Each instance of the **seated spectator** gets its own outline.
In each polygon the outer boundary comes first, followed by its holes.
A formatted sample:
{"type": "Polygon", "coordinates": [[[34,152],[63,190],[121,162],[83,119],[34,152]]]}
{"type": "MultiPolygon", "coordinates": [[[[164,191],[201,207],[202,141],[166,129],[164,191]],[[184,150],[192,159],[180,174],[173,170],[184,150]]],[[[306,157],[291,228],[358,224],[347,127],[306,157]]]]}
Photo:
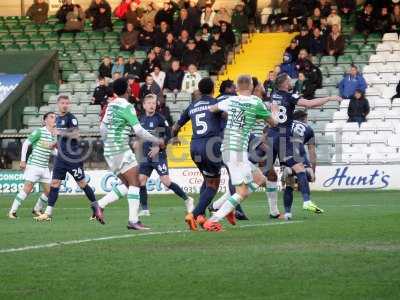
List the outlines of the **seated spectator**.
{"type": "Polygon", "coordinates": [[[123,51],[131,51],[131,52],[135,51],[138,42],[139,32],[135,30],[133,24],[127,22],[126,27],[126,31],[123,31],[120,38],[120,44],[121,42],[120,50],[123,51]]]}
{"type": "Polygon", "coordinates": [[[366,82],[363,76],[358,72],[358,68],[357,67],[353,65],[348,72],[340,82],[339,85],[340,96],[345,99],[349,99],[354,96],[355,90],[359,90],[363,93],[365,93],[367,86],[366,82]]]}
{"type": "Polygon", "coordinates": [[[321,18],[320,27],[319,27],[321,31],[321,35],[325,37],[325,40],[326,38],[329,34],[330,32],[330,28],[328,27],[327,20],[326,18],[321,18]]]}
{"type": "Polygon", "coordinates": [[[263,84],[266,95],[266,100],[269,101],[271,100],[271,95],[275,89],[275,82],[277,75],[274,71],[270,71],[268,74],[268,79],[264,81],[264,83],[263,84]]]}
{"type": "Polygon", "coordinates": [[[187,48],[183,53],[181,63],[182,61],[182,66],[187,68],[189,65],[194,64],[198,66],[202,59],[201,52],[196,48],[196,44],[194,40],[192,39],[188,41],[187,48]]]}
{"type": "Polygon", "coordinates": [[[112,71],[113,65],[110,57],[109,56],[105,56],[103,59],[103,60],[99,67],[99,76],[107,79],[107,78],[111,79],[112,77],[112,71]]]}
{"type": "Polygon", "coordinates": [[[201,15],[200,22],[201,26],[204,26],[202,25],[207,24],[210,28],[214,26],[214,19],[216,14],[215,13],[211,6],[212,5],[206,5],[204,10],[201,15]]]}
{"type": "Polygon", "coordinates": [[[157,64],[154,68],[154,70],[151,74],[151,75],[156,83],[157,83],[161,90],[164,88],[164,84],[166,76],[166,73],[163,71],[162,71],[160,66],[158,65],[157,64]]]}
{"type": "Polygon", "coordinates": [[[304,73],[305,72],[299,72],[298,79],[295,84],[294,88],[294,92],[298,94],[301,97],[305,99],[313,99],[315,91],[314,87],[306,77],[304,73]]]}
{"type": "Polygon", "coordinates": [[[221,47],[220,47],[216,41],[215,41],[211,44],[210,51],[203,59],[203,63],[202,64],[206,70],[208,70],[211,75],[217,75],[222,67],[225,63],[225,57],[224,52],[221,47]]]}
{"type": "Polygon", "coordinates": [[[114,14],[117,18],[126,20],[126,15],[129,9],[131,3],[135,3],[135,4],[139,5],[141,0],[122,0],[120,4],[117,6],[116,7],[114,11],[114,14]]]}
{"type": "Polygon", "coordinates": [[[221,26],[222,21],[223,22],[227,24],[230,24],[231,22],[231,15],[225,7],[220,7],[214,18],[214,26],[221,26]]]}
{"type": "Polygon", "coordinates": [[[298,49],[304,49],[308,51],[309,51],[310,43],[310,39],[311,39],[308,28],[306,26],[302,26],[300,32],[300,34],[295,37],[296,41],[297,41],[298,49]]]}
{"type": "Polygon", "coordinates": [[[49,6],[49,4],[43,0],[34,0],[34,2],[29,8],[26,14],[32,21],[33,23],[38,24],[43,24],[47,22],[49,6]]]}
{"type": "Polygon", "coordinates": [[[105,0],[92,0],[91,4],[86,12],[86,16],[90,18],[92,22],[92,25],[93,31],[111,31],[112,29],[111,12],[111,7],[107,1],[105,0]]]}
{"type": "Polygon", "coordinates": [[[160,61],[158,60],[156,55],[154,51],[150,51],[147,56],[147,58],[143,61],[142,70],[144,74],[151,74],[154,70],[154,68],[157,64],[158,66],[160,65],[160,61]]]}
{"type": "Polygon", "coordinates": [[[173,56],[181,60],[183,53],[187,48],[187,44],[189,40],[189,34],[186,30],[182,30],[178,39],[175,44],[173,56]]]}
{"type": "Polygon", "coordinates": [[[79,5],[75,5],[73,11],[71,11],[67,14],[66,18],[66,22],[64,28],[61,32],[69,32],[76,33],[80,32],[84,30],[84,27],[85,15],[82,9],[79,5]]]}
{"type": "Polygon", "coordinates": [[[209,28],[208,24],[204,24],[201,29],[202,39],[206,42],[208,43],[210,40],[211,36],[210,27],[209,28]]]}
{"type": "Polygon", "coordinates": [[[155,16],[155,25],[158,26],[159,26],[161,22],[165,22],[170,26],[168,27],[172,27],[173,23],[173,16],[174,12],[171,5],[170,1],[164,1],[163,6],[163,8],[158,11],[155,16]]]}
{"type": "Polygon", "coordinates": [[[397,4],[393,6],[393,11],[390,17],[390,28],[392,32],[400,32],[400,5],[397,4]]]}
{"type": "Polygon", "coordinates": [[[313,94],[315,90],[322,87],[322,79],[323,77],[320,69],[316,66],[310,61],[305,59],[304,63],[304,67],[299,71],[303,72],[307,80],[308,85],[310,86],[308,90],[312,91],[313,94]]]}
{"type": "Polygon", "coordinates": [[[309,65],[313,63],[310,61],[308,51],[305,49],[300,49],[300,51],[296,62],[295,63],[297,72],[304,71],[306,65],[309,65]]]}
{"type": "Polygon", "coordinates": [[[363,91],[357,89],[355,92],[353,97],[351,97],[350,102],[348,108],[348,115],[349,117],[348,122],[357,122],[360,126],[362,122],[366,122],[366,118],[370,111],[369,101],[365,98],[363,91]]]}
{"type": "Polygon", "coordinates": [[[181,32],[183,30],[185,30],[190,34],[188,35],[193,36],[195,32],[196,27],[194,22],[189,18],[188,10],[184,8],[180,10],[179,19],[175,22],[173,27],[174,33],[177,37],[181,32]]]}
{"type": "Polygon", "coordinates": [[[295,63],[292,57],[289,53],[285,53],[283,57],[283,62],[280,66],[281,73],[285,73],[289,75],[292,78],[297,78],[298,74],[297,72],[295,63]]]}
{"type": "Polygon", "coordinates": [[[125,62],[124,57],[120,56],[119,56],[115,59],[115,63],[112,68],[112,74],[114,79],[114,73],[120,73],[121,75],[125,74],[125,62]]]}
{"type": "Polygon", "coordinates": [[[221,22],[220,23],[220,28],[221,32],[220,33],[220,37],[224,42],[227,47],[227,51],[228,51],[232,50],[236,43],[236,39],[231,27],[232,26],[228,23],[223,21],[221,22]]]}
{"type": "Polygon", "coordinates": [[[330,15],[331,11],[331,2],[328,0],[319,0],[318,6],[321,11],[321,16],[326,18],[327,17],[330,15]]]}
{"type": "Polygon", "coordinates": [[[66,17],[69,12],[73,11],[75,5],[73,3],[72,5],[72,0],[63,0],[63,4],[58,10],[56,14],[56,16],[58,19],[60,23],[66,23],[66,17]]]}
{"type": "Polygon", "coordinates": [[[122,78],[123,74],[119,72],[114,72],[112,75],[112,81],[114,81],[118,79],[122,78]]]}
{"type": "Polygon", "coordinates": [[[223,40],[221,39],[220,30],[218,27],[214,27],[216,28],[213,28],[211,37],[209,41],[209,45],[211,45],[215,42],[221,49],[225,49],[225,44],[223,40]]]}
{"type": "Polygon", "coordinates": [[[141,24],[143,28],[148,22],[152,23],[152,26],[155,27],[155,15],[157,14],[158,10],[157,6],[155,1],[149,1],[144,12],[141,19],[141,24]]]}
{"type": "Polygon", "coordinates": [[[194,91],[198,89],[198,84],[202,78],[200,74],[197,69],[196,65],[192,64],[188,66],[188,70],[185,72],[184,77],[182,83],[182,91],[185,92],[192,94],[194,91]]]}
{"type": "Polygon", "coordinates": [[[198,5],[199,9],[205,9],[205,7],[209,5],[209,7],[210,5],[211,7],[215,4],[216,0],[198,0],[197,3],[197,7],[198,5]]]}
{"type": "Polygon", "coordinates": [[[168,50],[172,55],[173,56],[177,57],[176,50],[176,45],[174,35],[170,32],[168,33],[167,34],[165,44],[164,43],[163,48],[166,52],[168,50]]]}
{"type": "Polygon", "coordinates": [[[313,20],[311,19],[313,18],[308,17],[306,21],[306,26],[308,30],[309,34],[310,35],[315,27],[316,27],[313,20]]]}
{"type": "Polygon", "coordinates": [[[344,36],[340,34],[339,28],[337,24],[332,26],[332,31],[329,35],[327,39],[326,46],[326,52],[331,56],[338,56],[343,55],[345,47],[345,40],[344,36]]]}
{"type": "Polygon", "coordinates": [[[162,22],[161,22],[159,27],[155,29],[154,39],[155,43],[154,43],[155,45],[161,47],[162,49],[167,39],[167,35],[170,33],[170,29],[168,24],[164,21],[162,22]]]}
{"type": "Polygon", "coordinates": [[[112,96],[112,90],[108,87],[107,82],[107,80],[103,77],[99,76],[98,79],[98,84],[94,91],[92,98],[91,104],[96,105],[100,105],[102,110],[107,104],[108,99],[111,94],[112,96]]]}
{"type": "Polygon", "coordinates": [[[131,55],[129,58],[128,62],[125,64],[124,71],[125,76],[133,76],[138,78],[141,79],[143,75],[142,68],[142,64],[136,60],[136,59],[135,55],[131,55]]]}
{"type": "Polygon", "coordinates": [[[292,58],[297,58],[299,53],[299,48],[297,44],[297,40],[295,38],[291,40],[290,45],[286,48],[285,53],[286,53],[290,54],[292,58]]]}
{"type": "Polygon", "coordinates": [[[245,13],[244,8],[245,10],[245,5],[243,2],[239,2],[235,7],[231,20],[232,27],[240,33],[248,33],[249,31],[249,21],[248,17],[245,13]]]}
{"type": "Polygon", "coordinates": [[[157,83],[154,80],[151,74],[147,74],[145,78],[145,83],[141,86],[139,96],[141,100],[147,95],[152,93],[153,94],[157,95],[157,99],[160,99],[162,95],[161,94],[161,90],[157,83]]]}
{"type": "Polygon", "coordinates": [[[386,7],[382,7],[380,13],[377,17],[377,21],[375,27],[375,31],[380,33],[383,34],[390,31],[391,29],[391,21],[388,8],[386,7]]]}
{"type": "Polygon", "coordinates": [[[127,11],[125,15],[126,22],[129,23],[133,24],[134,28],[137,29],[141,27],[141,23],[142,13],[141,9],[139,9],[137,2],[133,1],[134,2],[131,2],[127,11]]]}
{"type": "Polygon", "coordinates": [[[170,51],[169,50],[165,50],[160,63],[161,67],[161,71],[162,69],[165,73],[166,72],[171,68],[171,65],[173,61],[173,57],[170,51]]]}
{"type": "Polygon", "coordinates": [[[311,17],[310,18],[312,19],[315,26],[318,27],[320,26],[321,15],[321,11],[319,7],[315,7],[313,11],[313,13],[311,17]]]}
{"type": "MultiPolygon", "coordinates": [[[[138,108],[138,103],[140,103],[140,87],[141,89],[140,83],[140,79],[138,76],[134,75],[127,75],[128,83],[129,89],[128,87],[129,102],[134,104],[136,109],[138,108]]],[[[140,112],[140,107],[139,110],[140,112]]]]}
{"type": "Polygon", "coordinates": [[[200,20],[202,12],[198,5],[197,4],[196,0],[191,0],[189,1],[189,5],[187,8],[189,19],[192,21],[195,28],[199,28],[201,26],[200,24],[200,20]]]}
{"type": "Polygon", "coordinates": [[[209,53],[210,47],[208,42],[204,41],[202,37],[202,33],[200,32],[199,32],[195,34],[195,38],[196,48],[197,49],[200,51],[202,57],[203,57],[209,53]]]}
{"type": "Polygon", "coordinates": [[[351,15],[355,11],[356,7],[356,0],[336,0],[336,5],[338,6],[339,14],[343,16],[345,19],[349,20],[351,15]]]}
{"type": "Polygon", "coordinates": [[[321,56],[324,54],[325,50],[325,43],[326,45],[325,39],[321,34],[321,32],[319,28],[317,27],[313,30],[313,34],[311,39],[310,40],[310,54],[314,56],[321,56]]]}
{"type": "Polygon", "coordinates": [[[339,15],[337,13],[337,8],[336,6],[332,6],[330,15],[327,18],[327,20],[328,26],[333,27],[335,25],[337,25],[339,28],[339,33],[341,30],[341,19],[339,15]]]}
{"type": "Polygon", "coordinates": [[[153,48],[155,44],[155,39],[154,41],[155,35],[155,31],[153,23],[149,21],[145,25],[139,35],[138,41],[139,43],[140,49],[147,52],[148,51],[152,48],[153,48]]]}
{"type": "Polygon", "coordinates": [[[171,68],[167,71],[166,76],[164,83],[164,89],[175,93],[176,94],[180,90],[181,90],[184,73],[180,68],[180,63],[178,60],[174,60],[171,65],[171,68]]]}
{"type": "Polygon", "coordinates": [[[364,6],[364,10],[357,15],[356,23],[355,27],[358,32],[365,34],[369,34],[369,33],[374,31],[375,21],[373,14],[373,9],[374,11],[372,4],[368,3],[364,6]]]}

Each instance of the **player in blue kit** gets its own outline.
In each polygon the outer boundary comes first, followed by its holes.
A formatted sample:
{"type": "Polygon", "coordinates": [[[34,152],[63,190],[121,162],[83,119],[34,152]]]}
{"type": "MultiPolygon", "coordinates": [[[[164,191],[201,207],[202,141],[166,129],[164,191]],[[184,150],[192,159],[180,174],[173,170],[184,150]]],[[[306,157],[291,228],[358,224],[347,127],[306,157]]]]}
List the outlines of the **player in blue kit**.
{"type": "Polygon", "coordinates": [[[59,114],[56,119],[56,130],[55,132],[58,137],[57,146],[57,155],[55,158],[49,195],[48,196],[48,205],[44,213],[35,218],[38,221],[51,221],[54,207],[58,197],[61,181],[65,179],[68,172],[74,179],[90,201],[94,216],[100,223],[104,224],[103,214],[102,211],[98,205],[95,195],[92,189],[85,180],[85,172],[84,174],[82,155],[79,145],[79,133],[78,122],[75,116],[69,112],[70,104],[70,99],[66,96],[62,95],[58,97],[57,103],[59,111],[59,114]]]}
{"type": "MultiPolygon", "coordinates": [[[[307,124],[307,112],[299,110],[293,114],[293,120],[290,132],[292,138],[293,154],[297,161],[302,162],[306,169],[307,178],[310,183],[315,181],[316,158],[317,160],[315,145],[315,137],[313,129],[307,124]],[[305,147],[307,144],[308,152],[308,156],[305,147]]],[[[291,211],[293,200],[293,191],[295,180],[291,168],[286,167],[284,171],[282,180],[285,185],[284,194],[284,203],[285,213],[284,218],[289,221],[292,217],[292,213],[291,211]]]]}
{"type": "MultiPolygon", "coordinates": [[[[185,192],[176,183],[171,181],[168,170],[167,154],[165,149],[160,150],[160,146],[155,146],[150,142],[145,142],[140,145],[136,142],[134,147],[138,155],[139,161],[140,202],[142,210],[140,215],[145,216],[151,215],[148,208],[146,184],[154,169],[160,177],[161,182],[168,188],[172,190],[175,194],[184,200],[187,212],[188,213],[192,212],[194,208],[194,199],[187,196],[185,192]]],[[[164,139],[166,145],[171,137],[171,133],[169,125],[165,118],[156,111],[157,101],[157,96],[153,94],[147,94],[143,100],[143,107],[145,112],[140,118],[140,122],[141,126],[153,135],[164,139]]]]}
{"type": "Polygon", "coordinates": [[[217,104],[217,100],[212,97],[214,90],[214,82],[209,78],[203,78],[198,85],[199,90],[201,94],[201,98],[191,103],[182,114],[179,120],[173,127],[171,136],[176,137],[180,129],[190,120],[192,123],[192,129],[193,133],[190,147],[191,157],[194,162],[201,173],[204,179],[200,192],[200,199],[198,204],[192,212],[186,215],[185,220],[191,230],[197,230],[197,224],[202,225],[205,221],[205,210],[216,194],[219,187],[222,162],[221,155],[221,145],[223,128],[222,126],[220,113],[213,113],[209,110],[209,106],[217,104]]]}
{"type": "Polygon", "coordinates": [[[276,90],[271,95],[271,102],[279,106],[279,112],[278,116],[279,123],[277,127],[268,129],[268,140],[269,146],[273,148],[272,159],[268,159],[267,174],[268,181],[277,181],[277,176],[273,168],[276,158],[279,157],[280,163],[292,169],[297,177],[298,183],[303,199],[303,209],[317,213],[323,212],[323,210],[313,203],[310,198],[310,190],[305,168],[303,162],[296,157],[293,152],[293,145],[291,141],[291,130],[293,121],[293,117],[296,105],[307,108],[319,107],[330,101],[342,101],[342,98],[338,96],[333,96],[322,98],[318,98],[311,100],[300,98],[298,94],[294,94],[289,91],[292,90],[291,79],[287,74],[283,73],[277,77],[275,82],[276,86],[276,90]]]}

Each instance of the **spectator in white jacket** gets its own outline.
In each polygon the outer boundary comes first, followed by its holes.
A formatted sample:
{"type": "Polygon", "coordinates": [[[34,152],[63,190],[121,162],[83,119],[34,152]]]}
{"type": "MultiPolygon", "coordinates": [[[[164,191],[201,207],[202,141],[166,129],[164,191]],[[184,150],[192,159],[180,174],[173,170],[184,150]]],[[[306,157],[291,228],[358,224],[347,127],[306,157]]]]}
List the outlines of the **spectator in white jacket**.
{"type": "Polygon", "coordinates": [[[198,89],[198,84],[202,78],[195,65],[193,64],[192,64],[188,66],[188,70],[185,73],[182,84],[182,91],[185,92],[192,94],[194,91],[198,89]]]}
{"type": "Polygon", "coordinates": [[[153,72],[152,71],[151,75],[156,83],[158,84],[161,89],[162,90],[164,86],[165,76],[166,78],[166,73],[163,71],[162,71],[160,66],[155,64],[153,72]]]}
{"type": "Polygon", "coordinates": [[[210,28],[213,27],[214,23],[214,19],[216,15],[215,11],[213,10],[211,5],[209,3],[205,8],[202,14],[201,15],[201,20],[200,18],[201,26],[202,26],[207,23],[210,28]]]}

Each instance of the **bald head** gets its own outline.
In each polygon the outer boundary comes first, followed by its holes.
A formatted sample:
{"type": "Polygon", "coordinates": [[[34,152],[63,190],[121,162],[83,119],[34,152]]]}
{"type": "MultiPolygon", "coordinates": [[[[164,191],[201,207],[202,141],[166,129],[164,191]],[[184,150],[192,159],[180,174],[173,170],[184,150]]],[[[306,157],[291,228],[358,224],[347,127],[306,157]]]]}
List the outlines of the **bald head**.
{"type": "Polygon", "coordinates": [[[246,92],[251,94],[251,93],[253,89],[253,81],[251,76],[249,75],[241,75],[238,77],[237,84],[238,92],[241,93],[246,92]]]}

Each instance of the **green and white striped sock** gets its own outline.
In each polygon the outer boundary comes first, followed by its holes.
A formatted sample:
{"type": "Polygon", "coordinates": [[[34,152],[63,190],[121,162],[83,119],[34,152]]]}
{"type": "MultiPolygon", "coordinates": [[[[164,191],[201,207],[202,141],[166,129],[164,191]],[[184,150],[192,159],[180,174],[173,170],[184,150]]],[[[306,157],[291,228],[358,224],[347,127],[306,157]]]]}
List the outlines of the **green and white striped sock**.
{"type": "Polygon", "coordinates": [[[46,205],[47,205],[48,198],[45,194],[41,194],[36,203],[34,207],[34,210],[37,211],[42,211],[45,206],[46,205]]]}
{"type": "Polygon", "coordinates": [[[220,209],[216,212],[215,211],[214,215],[209,219],[214,222],[218,222],[224,218],[227,215],[234,210],[237,205],[242,201],[242,199],[239,194],[235,193],[234,195],[230,196],[228,200],[224,202],[220,209]]]}
{"type": "Polygon", "coordinates": [[[278,195],[277,197],[278,191],[277,186],[277,182],[268,181],[267,179],[266,186],[266,193],[268,201],[270,214],[275,216],[279,214],[279,211],[277,201],[278,195]]]}
{"type": "Polygon", "coordinates": [[[139,216],[138,218],[139,213],[140,201],[139,193],[140,191],[139,187],[133,186],[129,186],[127,195],[129,211],[129,221],[133,223],[137,223],[139,220],[139,216]]]}
{"type": "Polygon", "coordinates": [[[16,213],[19,207],[22,203],[27,197],[27,195],[22,189],[16,196],[13,202],[12,206],[10,210],[10,213],[16,213]]]}

